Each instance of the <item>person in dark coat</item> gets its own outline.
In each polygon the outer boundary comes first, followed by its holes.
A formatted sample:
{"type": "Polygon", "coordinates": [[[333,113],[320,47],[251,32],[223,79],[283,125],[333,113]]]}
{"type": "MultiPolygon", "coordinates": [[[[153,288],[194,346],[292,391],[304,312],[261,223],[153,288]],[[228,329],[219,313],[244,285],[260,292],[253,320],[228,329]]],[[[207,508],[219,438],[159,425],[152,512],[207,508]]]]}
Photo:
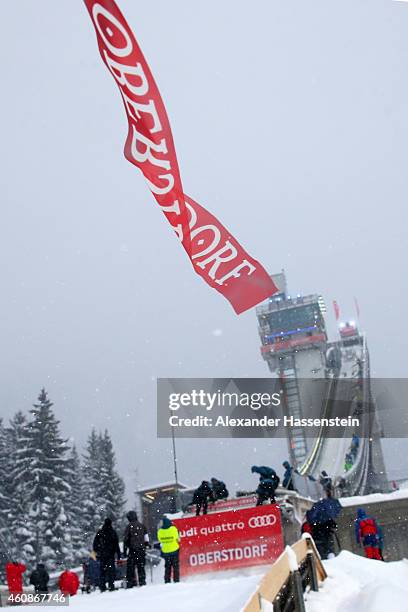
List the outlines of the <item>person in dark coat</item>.
{"type": "Polygon", "coordinates": [[[282,465],[285,469],[284,475],[283,477],[282,486],[288,490],[294,490],[293,479],[294,468],[292,467],[288,461],[284,461],[282,465]]]}
{"type": "Polygon", "coordinates": [[[202,508],[203,514],[207,514],[208,508],[208,501],[214,501],[213,493],[208,481],[202,481],[201,485],[194,491],[193,498],[193,502],[196,506],[196,516],[199,516],[202,508]]]}
{"type": "Polygon", "coordinates": [[[326,497],[316,502],[307,513],[308,521],[311,526],[311,532],[319,553],[322,559],[327,559],[334,555],[334,550],[337,527],[335,520],[342,510],[342,508],[338,500],[332,497],[331,493],[327,492],[326,497]]]}
{"type": "Polygon", "coordinates": [[[106,518],[103,526],[97,533],[94,539],[93,548],[100,563],[100,589],[103,593],[106,589],[106,583],[108,583],[108,587],[110,591],[114,591],[115,569],[115,555],[120,560],[120,552],[118,536],[112,525],[112,521],[110,518],[106,518]]]}
{"type": "Polygon", "coordinates": [[[319,479],[319,481],[326,495],[331,495],[333,492],[333,488],[332,479],[330,478],[325,470],[322,470],[319,479]]]}
{"type": "Polygon", "coordinates": [[[146,527],[138,520],[137,514],[134,510],[127,513],[127,518],[129,522],[125,529],[123,541],[123,548],[124,556],[127,557],[127,569],[126,576],[127,588],[132,588],[137,585],[135,575],[135,569],[137,569],[138,583],[140,587],[146,585],[145,561],[146,561],[146,548],[150,547],[149,538],[146,527]]]}
{"type": "Polygon", "coordinates": [[[332,495],[333,493],[333,486],[332,479],[330,478],[325,470],[322,470],[317,480],[313,475],[309,474],[308,477],[310,481],[316,482],[318,481],[322,487],[326,495],[332,495]]]}
{"type": "Polygon", "coordinates": [[[266,466],[251,466],[251,472],[259,474],[260,478],[258,487],[256,491],[257,495],[257,501],[256,505],[259,506],[269,499],[271,503],[276,503],[275,494],[276,488],[278,487],[280,480],[274,469],[266,466]]]}
{"type": "Polygon", "coordinates": [[[36,569],[31,573],[30,578],[30,582],[34,587],[36,593],[48,593],[48,589],[49,575],[45,568],[44,563],[38,563],[36,569]]]}
{"type": "Polygon", "coordinates": [[[211,478],[211,482],[212,496],[213,500],[215,501],[228,498],[229,493],[226,487],[225,483],[215,478],[211,478]]]}

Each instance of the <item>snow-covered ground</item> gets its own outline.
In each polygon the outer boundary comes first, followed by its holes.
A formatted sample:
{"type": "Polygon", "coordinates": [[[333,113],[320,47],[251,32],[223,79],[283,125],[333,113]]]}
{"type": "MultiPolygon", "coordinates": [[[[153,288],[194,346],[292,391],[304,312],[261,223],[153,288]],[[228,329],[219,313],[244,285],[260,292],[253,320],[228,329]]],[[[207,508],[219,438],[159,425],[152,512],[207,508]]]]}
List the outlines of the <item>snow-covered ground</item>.
{"type": "Polygon", "coordinates": [[[406,499],[408,496],[408,488],[404,488],[393,492],[384,494],[380,493],[372,494],[361,496],[343,497],[339,499],[340,503],[344,507],[359,505],[365,505],[370,503],[374,503],[390,501],[394,501],[400,499],[406,499]]]}
{"type": "MultiPolygon", "coordinates": [[[[108,592],[101,594],[97,592],[87,595],[78,594],[70,600],[70,607],[76,612],[157,612],[239,612],[256,589],[263,575],[269,570],[270,565],[247,570],[208,574],[186,580],[178,584],[163,585],[163,567],[154,569],[153,582],[149,579],[146,587],[127,590],[121,589],[112,593],[108,592]]],[[[309,592],[306,596],[306,612],[408,612],[408,560],[390,563],[371,560],[343,551],[337,558],[324,562],[328,575],[327,580],[322,584],[318,593],[309,592]]]]}
{"type": "Polygon", "coordinates": [[[329,576],[318,593],[309,593],[306,598],[306,612],[369,612],[408,612],[408,560],[388,563],[363,558],[344,550],[339,556],[324,563],[329,576]]]}
{"type": "Polygon", "coordinates": [[[88,595],[79,594],[70,600],[70,607],[76,612],[140,612],[209,612],[239,612],[256,588],[262,577],[270,566],[265,566],[248,571],[215,573],[189,579],[178,584],[163,585],[163,569],[160,565],[154,572],[154,580],[152,584],[148,576],[148,586],[129,590],[121,589],[115,592],[95,593],[88,595]]]}

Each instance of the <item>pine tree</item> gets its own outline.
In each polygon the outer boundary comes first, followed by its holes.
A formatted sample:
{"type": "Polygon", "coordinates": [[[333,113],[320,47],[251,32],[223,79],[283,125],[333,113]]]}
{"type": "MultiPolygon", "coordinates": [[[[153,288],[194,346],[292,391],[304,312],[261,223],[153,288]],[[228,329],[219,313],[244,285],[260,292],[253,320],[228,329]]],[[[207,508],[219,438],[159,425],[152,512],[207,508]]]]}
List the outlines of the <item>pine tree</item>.
{"type": "Polygon", "coordinates": [[[68,524],[68,520],[62,500],[54,496],[50,501],[48,506],[47,519],[45,526],[43,540],[42,557],[47,560],[47,565],[53,569],[60,569],[70,564],[72,557],[71,535],[68,524]]]}
{"type": "Polygon", "coordinates": [[[88,439],[83,467],[74,446],[71,450],[60,434],[59,423],[54,414],[51,403],[43,389],[33,407],[29,421],[21,412],[17,412],[6,428],[0,421],[0,517],[0,576],[6,558],[20,560],[32,566],[42,559],[51,570],[66,565],[73,567],[81,562],[90,549],[94,535],[106,516],[110,516],[117,524],[123,517],[124,499],[124,484],[116,469],[116,460],[111,439],[107,431],[102,435],[92,431],[88,439]]]}
{"type": "Polygon", "coordinates": [[[93,430],[88,439],[83,468],[84,504],[84,509],[86,517],[86,538],[90,544],[95,533],[107,516],[117,522],[123,520],[123,510],[125,503],[125,486],[116,469],[116,460],[111,439],[107,430],[103,435],[93,430]]]}
{"type": "Polygon", "coordinates": [[[125,503],[125,487],[123,481],[116,470],[116,460],[111,439],[107,430],[105,430],[104,434],[99,436],[100,458],[100,472],[99,495],[101,506],[104,516],[109,516],[114,521],[120,521],[123,516],[123,511],[125,503]]]}
{"type": "Polygon", "coordinates": [[[99,438],[94,428],[88,438],[84,458],[82,470],[82,476],[84,496],[83,499],[84,533],[85,542],[90,548],[97,529],[102,525],[103,515],[99,494],[100,468],[100,447],[99,438]]]}
{"type": "Polygon", "coordinates": [[[9,500],[8,495],[8,481],[7,477],[8,463],[8,440],[6,430],[1,419],[0,420],[0,472],[1,476],[0,481],[0,575],[4,576],[4,570],[5,564],[10,555],[10,543],[8,525],[7,521],[9,500]]]}
{"type": "Polygon", "coordinates": [[[9,425],[6,430],[8,442],[8,464],[5,481],[7,489],[8,505],[7,526],[8,524],[9,540],[10,558],[26,561],[34,555],[34,549],[29,545],[27,541],[29,534],[27,527],[27,516],[28,496],[26,490],[26,479],[28,467],[28,459],[26,455],[25,441],[27,434],[27,420],[24,414],[19,410],[10,421],[9,425]]]}
{"type": "Polygon", "coordinates": [[[56,512],[57,502],[64,504],[65,498],[70,492],[68,481],[68,460],[66,456],[68,448],[65,440],[61,438],[59,431],[59,422],[55,417],[52,409],[53,405],[48,398],[44,388],[38,398],[38,403],[34,405],[31,411],[32,418],[26,429],[24,458],[27,462],[27,469],[24,479],[24,487],[27,494],[28,510],[27,528],[29,533],[27,543],[33,550],[33,554],[29,556],[28,562],[38,562],[43,556],[43,547],[46,542],[48,552],[50,544],[50,534],[52,514],[56,512]]]}
{"type": "Polygon", "coordinates": [[[89,553],[89,548],[87,538],[87,529],[82,510],[85,499],[85,493],[83,483],[83,476],[78,453],[75,446],[72,446],[69,458],[69,467],[68,480],[70,487],[70,493],[66,507],[69,531],[71,536],[71,548],[70,559],[72,566],[76,566],[80,564],[84,557],[89,553]]]}

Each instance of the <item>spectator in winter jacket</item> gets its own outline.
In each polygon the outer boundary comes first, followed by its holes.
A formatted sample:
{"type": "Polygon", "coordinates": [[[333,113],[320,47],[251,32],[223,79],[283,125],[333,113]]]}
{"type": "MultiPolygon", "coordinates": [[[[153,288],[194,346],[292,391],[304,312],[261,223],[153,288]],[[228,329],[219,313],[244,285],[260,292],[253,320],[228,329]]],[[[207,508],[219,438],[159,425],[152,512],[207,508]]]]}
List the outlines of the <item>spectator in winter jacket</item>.
{"type": "Polygon", "coordinates": [[[80,583],[77,574],[67,569],[59,576],[58,585],[60,590],[63,595],[68,596],[73,596],[77,593],[80,583]]]}
{"type": "Polygon", "coordinates": [[[193,498],[193,502],[196,506],[196,516],[199,516],[202,508],[203,514],[207,514],[208,508],[208,501],[214,501],[213,494],[212,490],[208,481],[202,481],[201,485],[194,491],[193,498]]]}
{"type": "Polygon", "coordinates": [[[115,576],[115,556],[120,560],[120,552],[118,536],[112,525],[112,521],[110,518],[106,518],[103,526],[97,533],[94,539],[93,546],[94,551],[96,552],[97,558],[100,562],[100,588],[101,592],[106,591],[106,583],[108,583],[108,587],[110,591],[115,590],[114,584],[115,576]]]}
{"type": "Polygon", "coordinates": [[[356,458],[360,445],[360,439],[358,435],[354,434],[353,434],[351,443],[350,448],[350,452],[352,455],[354,460],[356,458]]]}
{"type": "Polygon", "coordinates": [[[345,458],[344,471],[347,472],[353,467],[354,459],[353,460],[353,455],[350,453],[346,453],[345,458]]]}
{"type": "Polygon", "coordinates": [[[279,484],[280,480],[274,469],[266,466],[251,466],[251,472],[259,474],[260,478],[259,484],[256,492],[258,497],[257,500],[257,506],[261,505],[269,499],[271,503],[275,503],[275,491],[279,484]]]}
{"type": "Polygon", "coordinates": [[[173,582],[179,582],[180,577],[179,570],[179,543],[180,539],[178,530],[166,516],[162,520],[157,533],[158,541],[160,542],[161,550],[165,563],[164,583],[171,583],[171,576],[173,572],[173,582]]]}
{"type": "Polygon", "coordinates": [[[338,541],[336,533],[337,527],[335,520],[342,510],[342,508],[338,500],[332,497],[331,493],[327,493],[326,497],[314,503],[312,507],[307,513],[307,520],[311,526],[312,534],[314,540],[317,548],[322,559],[326,559],[334,556],[335,546],[335,538],[338,541]]]}
{"type": "Polygon", "coordinates": [[[95,588],[100,586],[101,578],[101,567],[100,562],[97,558],[95,551],[92,551],[87,561],[83,564],[84,580],[84,589],[88,594],[95,588]]]}
{"type": "Polygon", "coordinates": [[[30,578],[30,582],[34,587],[36,593],[48,593],[48,589],[49,575],[45,568],[44,563],[38,563],[36,569],[31,573],[30,578]]]}
{"type": "Polygon", "coordinates": [[[318,480],[323,489],[327,496],[328,495],[332,495],[333,493],[333,488],[332,479],[330,478],[325,470],[322,470],[320,474],[318,479],[316,478],[312,475],[308,475],[309,480],[316,482],[318,480]]]}
{"type": "Polygon", "coordinates": [[[26,570],[26,566],[23,564],[16,561],[6,563],[6,577],[8,586],[9,594],[14,595],[21,594],[23,591],[23,575],[26,570]]]}
{"type": "Polygon", "coordinates": [[[293,479],[294,468],[292,467],[288,461],[284,461],[282,465],[285,469],[284,475],[283,477],[282,486],[288,490],[294,490],[293,479]]]}
{"type": "Polygon", "coordinates": [[[211,482],[212,496],[213,500],[215,501],[228,498],[229,493],[226,487],[225,483],[215,478],[211,478],[211,482]]]}
{"type": "Polygon", "coordinates": [[[334,539],[337,528],[336,522],[332,519],[329,519],[325,521],[312,523],[311,528],[311,533],[321,558],[324,560],[334,556],[334,539]]]}
{"type": "Polygon", "coordinates": [[[363,545],[365,552],[367,558],[382,560],[382,557],[380,549],[380,537],[382,540],[382,535],[375,519],[368,516],[367,515],[364,509],[360,508],[357,511],[357,517],[355,520],[355,535],[357,544],[363,545]]]}
{"type": "Polygon", "coordinates": [[[127,554],[127,570],[126,574],[127,588],[131,588],[137,585],[135,575],[135,569],[137,569],[138,582],[139,586],[144,586],[146,582],[145,564],[146,558],[146,548],[150,547],[149,538],[146,527],[138,520],[137,514],[134,510],[127,513],[127,518],[129,522],[124,533],[123,550],[125,558],[127,554]]]}

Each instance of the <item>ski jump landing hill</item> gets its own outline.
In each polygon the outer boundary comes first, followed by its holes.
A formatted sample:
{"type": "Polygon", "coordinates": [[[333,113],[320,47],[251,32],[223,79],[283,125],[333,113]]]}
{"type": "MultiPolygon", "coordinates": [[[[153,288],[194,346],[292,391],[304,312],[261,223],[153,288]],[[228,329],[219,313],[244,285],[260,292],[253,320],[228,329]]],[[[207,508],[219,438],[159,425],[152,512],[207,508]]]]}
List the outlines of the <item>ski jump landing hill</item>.
{"type": "Polygon", "coordinates": [[[286,402],[284,407],[286,414],[299,418],[311,416],[308,412],[312,404],[320,408],[318,415],[322,418],[335,418],[336,406],[342,405],[348,413],[341,416],[358,417],[362,415],[363,430],[353,438],[349,431],[341,438],[334,438],[327,435],[327,428],[322,427],[316,437],[312,439],[306,435],[305,428],[293,426],[288,433],[288,442],[291,461],[303,478],[297,478],[296,487],[313,497],[321,496],[321,488],[312,485],[309,476],[318,481],[320,472],[324,469],[332,479],[338,496],[366,495],[365,494],[389,491],[380,441],[380,429],[371,392],[369,355],[365,336],[361,334],[353,321],[339,326],[340,339],[329,343],[324,317],[325,307],[322,297],[317,294],[293,297],[288,294],[285,275],[281,273],[273,276],[274,281],[281,291],[257,309],[262,355],[274,377],[280,380],[286,402]]]}

